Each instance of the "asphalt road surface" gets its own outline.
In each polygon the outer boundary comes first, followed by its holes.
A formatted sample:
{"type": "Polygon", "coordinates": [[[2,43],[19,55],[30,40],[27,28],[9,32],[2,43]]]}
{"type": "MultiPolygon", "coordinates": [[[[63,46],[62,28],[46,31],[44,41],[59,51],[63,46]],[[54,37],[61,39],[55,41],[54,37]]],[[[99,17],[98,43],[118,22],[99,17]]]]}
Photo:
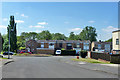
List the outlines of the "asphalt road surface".
{"type": "Polygon", "coordinates": [[[15,60],[15,62],[10,63],[4,66],[3,65],[2,73],[2,77],[5,78],[118,78],[118,76],[116,75],[111,74],[97,71],[88,70],[81,68],[78,66],[65,63],[60,61],[61,57],[16,57],[15,60]]]}

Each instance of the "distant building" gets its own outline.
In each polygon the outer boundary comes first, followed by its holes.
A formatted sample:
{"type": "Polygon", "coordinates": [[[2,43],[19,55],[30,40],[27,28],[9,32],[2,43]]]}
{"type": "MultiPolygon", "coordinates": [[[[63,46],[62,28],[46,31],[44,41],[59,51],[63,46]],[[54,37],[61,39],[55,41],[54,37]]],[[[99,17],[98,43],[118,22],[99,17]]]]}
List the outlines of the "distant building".
{"type": "Polygon", "coordinates": [[[0,54],[2,50],[2,37],[0,32],[0,54]]]}
{"type": "Polygon", "coordinates": [[[47,54],[45,53],[50,54],[54,54],[54,51],[57,49],[64,49],[67,50],[72,49],[76,48],[74,49],[85,50],[90,51],[90,46],[91,48],[90,44],[91,45],[90,41],[86,41],[74,40],[30,40],[26,42],[26,48],[27,50],[32,52],[34,53],[43,54],[43,53],[47,54]]]}
{"type": "Polygon", "coordinates": [[[120,54],[120,30],[116,30],[118,31],[113,31],[112,34],[112,39],[113,49],[113,53],[116,54],[120,54]]]}
{"type": "Polygon", "coordinates": [[[95,51],[104,52],[109,52],[110,54],[112,47],[112,42],[104,42],[98,41],[100,42],[95,41],[97,42],[92,42],[91,45],[91,51],[95,51]]]}

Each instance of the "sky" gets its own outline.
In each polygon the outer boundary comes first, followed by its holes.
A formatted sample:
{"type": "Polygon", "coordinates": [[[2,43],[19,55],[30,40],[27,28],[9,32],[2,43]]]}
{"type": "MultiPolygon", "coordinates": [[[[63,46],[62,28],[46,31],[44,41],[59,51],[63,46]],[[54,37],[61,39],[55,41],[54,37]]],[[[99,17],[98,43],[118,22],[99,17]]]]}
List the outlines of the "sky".
{"type": "Polygon", "coordinates": [[[0,31],[2,34],[6,34],[7,32],[7,25],[9,24],[9,20],[11,15],[14,15],[15,19],[15,21],[17,24],[17,33],[18,37],[21,33],[22,32],[36,32],[38,33],[44,30],[48,30],[52,33],[59,33],[57,32],[67,35],[65,36],[69,36],[70,32],[74,32],[75,34],[79,34],[82,30],[84,28],[87,26],[90,26],[95,27],[98,35],[97,38],[97,40],[107,40],[111,38],[112,36],[112,31],[113,31],[117,30],[118,26],[118,3],[116,2],[3,2],[2,5],[2,23],[0,23],[0,31]]]}

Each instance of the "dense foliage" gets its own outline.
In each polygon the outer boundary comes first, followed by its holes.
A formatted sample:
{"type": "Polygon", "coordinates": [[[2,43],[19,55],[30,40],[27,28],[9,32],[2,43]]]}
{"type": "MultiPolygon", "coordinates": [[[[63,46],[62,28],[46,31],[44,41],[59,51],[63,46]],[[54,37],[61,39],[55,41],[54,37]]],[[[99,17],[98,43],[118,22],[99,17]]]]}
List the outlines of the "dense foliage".
{"type": "Polygon", "coordinates": [[[13,52],[16,50],[17,50],[17,39],[16,26],[15,19],[14,21],[14,16],[10,16],[10,23],[7,28],[8,32],[8,41],[10,36],[10,50],[10,51],[14,51],[13,52]],[[10,35],[9,34],[10,32],[10,35]]]}

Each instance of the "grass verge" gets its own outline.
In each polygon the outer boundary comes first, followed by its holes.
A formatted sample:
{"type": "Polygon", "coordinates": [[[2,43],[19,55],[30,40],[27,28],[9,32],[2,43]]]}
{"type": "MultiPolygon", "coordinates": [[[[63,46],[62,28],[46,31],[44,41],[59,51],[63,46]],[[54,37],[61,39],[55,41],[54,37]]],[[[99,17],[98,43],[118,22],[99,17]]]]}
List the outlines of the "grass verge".
{"type": "Polygon", "coordinates": [[[7,58],[0,58],[1,59],[9,59],[7,58]]]}
{"type": "Polygon", "coordinates": [[[75,58],[70,60],[75,61],[79,61],[84,62],[93,63],[106,64],[113,64],[109,62],[105,62],[93,59],[89,58],[85,58],[75,59],[75,58]]]}

